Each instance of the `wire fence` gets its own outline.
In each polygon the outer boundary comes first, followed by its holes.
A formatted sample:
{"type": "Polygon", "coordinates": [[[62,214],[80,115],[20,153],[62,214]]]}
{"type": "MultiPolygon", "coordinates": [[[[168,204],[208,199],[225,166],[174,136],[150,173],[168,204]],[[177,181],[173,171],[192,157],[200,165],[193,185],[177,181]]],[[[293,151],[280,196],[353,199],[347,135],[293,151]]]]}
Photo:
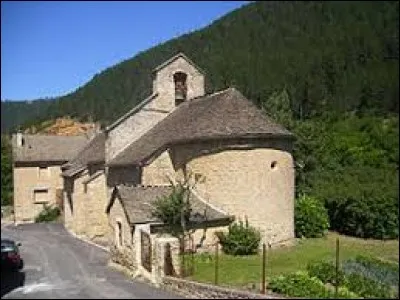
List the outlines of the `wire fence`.
{"type": "MultiPolygon", "coordinates": [[[[192,242],[189,246],[184,247],[180,257],[181,269],[177,276],[196,280],[201,277],[203,281],[217,285],[243,285],[242,287],[249,290],[258,292],[262,294],[266,294],[268,289],[268,281],[267,274],[271,275],[271,271],[268,258],[268,253],[270,246],[263,243],[259,254],[247,257],[236,257],[223,254],[221,245],[218,241],[217,243],[209,244],[204,245],[202,253],[197,252],[192,242]],[[234,278],[233,273],[239,273],[239,281],[234,278]],[[207,264],[208,268],[199,268],[201,264],[207,264]],[[251,269],[250,273],[244,269],[251,269]],[[234,266],[235,262],[238,263],[237,267],[234,266]]],[[[335,248],[332,252],[335,264],[336,278],[335,282],[339,282],[340,262],[340,244],[337,237],[335,248]]],[[[339,285],[334,284],[335,293],[337,294],[339,285]]]]}

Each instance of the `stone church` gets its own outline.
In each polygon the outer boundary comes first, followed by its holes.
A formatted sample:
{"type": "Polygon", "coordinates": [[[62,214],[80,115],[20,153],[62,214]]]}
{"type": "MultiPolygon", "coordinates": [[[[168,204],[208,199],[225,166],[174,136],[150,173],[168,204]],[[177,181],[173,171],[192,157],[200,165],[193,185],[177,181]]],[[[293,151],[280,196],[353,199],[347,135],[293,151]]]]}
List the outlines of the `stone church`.
{"type": "Polygon", "coordinates": [[[249,224],[260,230],[263,242],[275,244],[291,241],[294,237],[294,164],[292,155],[293,135],[286,129],[269,118],[235,88],[230,88],[210,94],[205,94],[205,73],[183,54],[179,53],[154,69],[153,74],[153,91],[149,96],[82,146],[72,159],[62,165],[64,201],[64,221],[67,228],[76,234],[110,246],[134,261],[140,260],[139,246],[140,232],[154,233],[163,224],[151,215],[152,204],[158,197],[168,195],[171,191],[171,182],[181,180],[190,174],[200,175],[205,179],[191,190],[193,224],[199,224],[193,241],[199,248],[212,242],[215,230],[225,230],[232,221],[248,219],[249,224]]]}

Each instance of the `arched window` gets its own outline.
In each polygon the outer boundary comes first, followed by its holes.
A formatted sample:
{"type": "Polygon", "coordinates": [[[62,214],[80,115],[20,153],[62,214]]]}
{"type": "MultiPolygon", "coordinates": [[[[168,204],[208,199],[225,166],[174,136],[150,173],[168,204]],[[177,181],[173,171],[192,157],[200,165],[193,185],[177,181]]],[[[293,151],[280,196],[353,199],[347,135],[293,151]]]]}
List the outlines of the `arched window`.
{"type": "Polygon", "coordinates": [[[187,86],[186,79],[187,81],[187,76],[185,73],[181,72],[178,72],[174,74],[175,94],[175,105],[177,106],[186,100],[187,92],[187,86]]]}

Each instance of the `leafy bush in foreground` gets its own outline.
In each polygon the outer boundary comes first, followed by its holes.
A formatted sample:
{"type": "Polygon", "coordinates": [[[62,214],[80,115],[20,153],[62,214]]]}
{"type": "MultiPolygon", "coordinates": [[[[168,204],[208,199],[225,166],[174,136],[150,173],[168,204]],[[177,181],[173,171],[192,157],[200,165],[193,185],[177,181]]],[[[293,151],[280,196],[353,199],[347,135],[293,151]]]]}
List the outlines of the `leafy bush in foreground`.
{"type": "Polygon", "coordinates": [[[35,219],[36,224],[37,223],[44,222],[51,222],[56,220],[60,215],[60,210],[58,207],[54,207],[46,205],[45,204],[44,208],[38,215],[35,219]]]}
{"type": "Polygon", "coordinates": [[[360,274],[352,273],[346,276],[347,281],[346,285],[348,289],[352,291],[365,298],[380,298],[386,299],[394,297],[391,292],[391,288],[386,285],[380,284],[360,274]]]}
{"type": "MultiPolygon", "coordinates": [[[[319,262],[314,262],[307,265],[307,270],[310,276],[319,278],[323,283],[329,283],[334,285],[336,282],[336,271],[335,266],[331,263],[330,262],[318,261],[319,262]]],[[[340,270],[339,269],[338,276],[338,281],[339,285],[345,285],[346,282],[344,272],[340,270]]]]}
{"type": "MultiPolygon", "coordinates": [[[[322,281],[315,277],[310,277],[308,273],[300,271],[294,273],[272,277],[268,285],[268,288],[275,292],[284,294],[291,297],[298,297],[321,298],[335,298],[335,293],[333,289],[326,287],[322,281]]],[[[359,298],[356,294],[343,287],[338,288],[338,298],[359,298]]]]}
{"type": "Polygon", "coordinates": [[[244,225],[242,221],[231,224],[228,229],[228,233],[221,232],[217,232],[216,234],[222,246],[222,250],[227,254],[236,255],[245,255],[256,254],[258,251],[261,238],[260,232],[255,228],[249,225],[247,219],[244,225]]]}

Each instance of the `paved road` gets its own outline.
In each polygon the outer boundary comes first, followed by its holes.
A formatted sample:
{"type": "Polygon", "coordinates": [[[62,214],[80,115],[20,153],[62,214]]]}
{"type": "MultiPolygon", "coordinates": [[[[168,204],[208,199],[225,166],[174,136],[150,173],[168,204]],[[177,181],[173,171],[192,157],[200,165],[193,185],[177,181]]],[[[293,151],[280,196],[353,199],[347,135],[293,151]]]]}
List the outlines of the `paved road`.
{"type": "Polygon", "coordinates": [[[10,225],[2,225],[1,233],[2,237],[10,237],[22,243],[20,250],[25,263],[24,269],[18,274],[1,274],[1,297],[5,299],[49,299],[53,298],[70,299],[88,298],[95,299],[109,299],[113,298],[132,299],[138,298],[167,299],[176,299],[180,297],[141,282],[137,282],[127,279],[125,275],[106,266],[108,256],[107,252],[97,247],[83,242],[73,237],[63,229],[62,224],[31,224],[18,226],[10,225]]]}

